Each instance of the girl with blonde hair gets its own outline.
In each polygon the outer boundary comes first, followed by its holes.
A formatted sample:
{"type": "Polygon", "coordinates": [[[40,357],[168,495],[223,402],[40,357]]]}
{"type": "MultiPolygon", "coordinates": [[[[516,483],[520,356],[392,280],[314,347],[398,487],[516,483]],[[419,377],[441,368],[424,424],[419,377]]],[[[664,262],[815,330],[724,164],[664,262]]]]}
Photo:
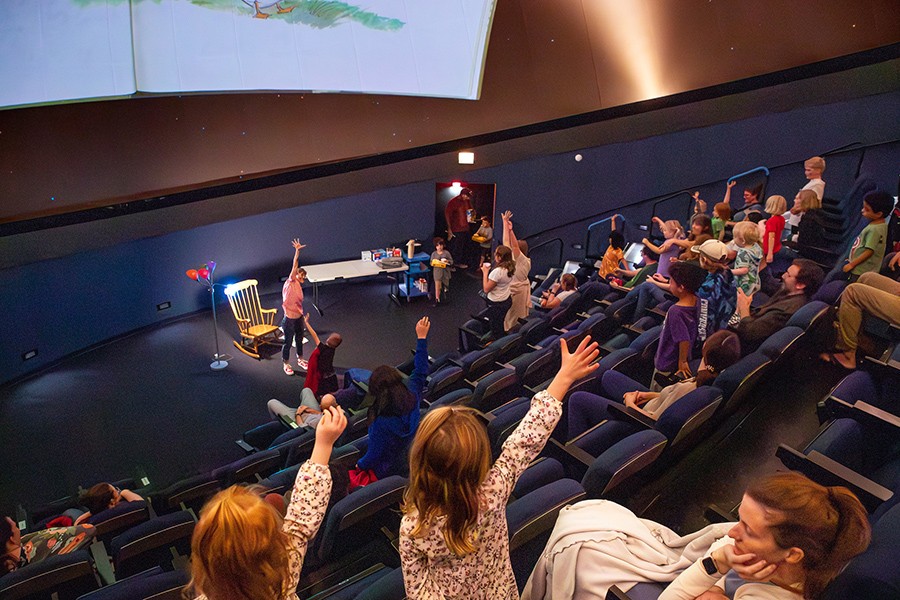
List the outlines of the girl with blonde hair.
{"type": "Polygon", "coordinates": [[[423,419],[410,451],[410,483],[404,497],[399,549],[407,597],[412,600],[454,598],[494,600],[517,599],[518,593],[509,557],[508,535],[505,511],[507,501],[520,475],[543,448],[562,413],[562,402],[571,384],[597,369],[598,346],[587,337],[572,354],[564,341],[560,340],[562,365],[548,388],[533,397],[529,412],[504,444],[501,454],[491,467],[490,447],[486,431],[470,408],[440,407],[429,412],[423,419]]]}
{"type": "Polygon", "coordinates": [[[296,589],[308,543],[315,535],[325,514],[332,484],[328,463],[333,445],[346,426],[346,417],[340,407],[330,407],[324,411],[316,431],[316,442],[310,459],[301,466],[296,477],[290,504],[283,519],[272,505],[265,502],[255,487],[233,486],[220,492],[208,501],[202,510],[192,538],[191,582],[187,589],[203,600],[296,600],[296,589]]]}

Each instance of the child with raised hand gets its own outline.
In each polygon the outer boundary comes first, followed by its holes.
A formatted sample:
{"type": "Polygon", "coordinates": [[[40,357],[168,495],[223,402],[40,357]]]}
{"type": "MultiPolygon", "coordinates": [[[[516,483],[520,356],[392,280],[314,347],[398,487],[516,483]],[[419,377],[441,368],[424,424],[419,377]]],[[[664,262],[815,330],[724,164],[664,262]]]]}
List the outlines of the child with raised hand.
{"type": "Polygon", "coordinates": [[[399,548],[407,598],[411,599],[464,598],[475,600],[510,600],[519,598],[510,560],[506,515],[506,503],[520,475],[543,448],[562,413],[562,402],[571,384],[597,369],[598,347],[587,337],[572,354],[564,341],[560,342],[562,365],[549,387],[534,396],[528,414],[503,445],[503,450],[494,464],[490,465],[491,451],[486,431],[471,409],[458,407],[440,407],[429,412],[424,418],[414,440],[410,456],[410,483],[404,498],[399,548]]]}
{"type": "Polygon", "coordinates": [[[328,466],[333,445],[346,427],[346,416],[338,406],[324,411],[316,432],[316,440],[311,457],[299,469],[286,515],[283,520],[273,506],[262,499],[257,489],[245,486],[232,486],[220,492],[208,501],[202,510],[192,538],[191,588],[202,599],[212,600],[242,598],[296,599],[296,589],[308,543],[315,535],[323,519],[329,499],[332,482],[328,466]]]}
{"type": "Polygon", "coordinates": [[[698,307],[698,299],[696,294],[707,277],[707,273],[702,268],[692,264],[683,262],[674,264],[670,272],[669,292],[679,300],[667,310],[654,361],[654,372],[652,380],[651,391],[658,391],[670,383],[670,379],[675,376],[683,380],[691,377],[689,362],[692,357],[692,351],[698,337],[698,322],[700,314],[698,307]]]}
{"type": "Polygon", "coordinates": [[[646,238],[642,240],[643,245],[659,255],[659,266],[655,275],[655,278],[662,282],[667,282],[668,278],[669,267],[682,251],[681,247],[674,242],[677,240],[683,240],[685,237],[684,230],[679,221],[675,220],[662,221],[659,217],[653,217],[653,222],[657,223],[658,227],[666,240],[658,246],[654,245],[651,241],[646,238]]]}
{"type": "Polygon", "coordinates": [[[609,245],[601,259],[601,263],[598,269],[598,273],[600,280],[604,281],[609,277],[616,276],[618,268],[628,268],[624,261],[624,249],[626,242],[624,235],[616,229],[616,223],[618,215],[613,215],[611,219],[611,230],[609,238],[609,245]]]}

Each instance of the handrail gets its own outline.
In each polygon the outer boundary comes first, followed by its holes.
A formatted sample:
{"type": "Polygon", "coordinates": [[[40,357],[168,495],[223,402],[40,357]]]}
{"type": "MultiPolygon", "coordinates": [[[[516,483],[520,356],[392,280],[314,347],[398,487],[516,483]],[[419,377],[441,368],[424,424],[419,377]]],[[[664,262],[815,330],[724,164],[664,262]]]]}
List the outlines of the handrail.
{"type": "Polygon", "coordinates": [[[533,256],[536,250],[550,244],[558,242],[559,246],[559,249],[556,262],[553,264],[561,264],[562,262],[564,246],[564,240],[560,237],[556,237],[542,242],[534,246],[529,248],[529,257],[533,256]]]}
{"type": "MultiPolygon", "coordinates": [[[[608,222],[612,221],[613,217],[618,213],[614,213],[614,214],[610,216],[600,220],[594,222],[588,225],[586,233],[585,242],[584,246],[585,258],[589,257],[590,246],[591,236],[592,231],[597,227],[608,222]]],[[[594,257],[599,258],[599,255],[594,257]]]]}
{"type": "MultiPolygon", "coordinates": [[[[681,190],[680,191],[672,193],[655,201],[652,206],[651,217],[650,221],[647,226],[647,232],[648,236],[652,234],[654,221],[653,219],[657,217],[657,207],[662,203],[675,198],[685,193],[690,199],[694,199],[689,190],[681,190]]],[[[689,223],[692,216],[692,203],[689,201],[687,208],[687,220],[689,223]]]]}
{"type": "Polygon", "coordinates": [[[770,174],[768,168],[764,166],[760,166],[730,177],[726,183],[734,181],[742,177],[758,172],[763,172],[767,178],[770,174]]]}

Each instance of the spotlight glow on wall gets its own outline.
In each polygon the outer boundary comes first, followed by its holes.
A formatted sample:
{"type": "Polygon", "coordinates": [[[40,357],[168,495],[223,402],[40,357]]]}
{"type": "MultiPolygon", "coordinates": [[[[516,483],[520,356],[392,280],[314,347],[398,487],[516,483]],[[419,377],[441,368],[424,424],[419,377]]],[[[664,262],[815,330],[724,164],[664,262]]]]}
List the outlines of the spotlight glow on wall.
{"type": "Polygon", "coordinates": [[[462,186],[461,182],[457,181],[453,181],[451,184],[451,189],[456,190],[458,190],[462,188],[462,186]]]}
{"type": "Polygon", "coordinates": [[[466,151],[460,151],[458,154],[458,164],[471,165],[475,164],[475,157],[474,152],[466,151]]]}

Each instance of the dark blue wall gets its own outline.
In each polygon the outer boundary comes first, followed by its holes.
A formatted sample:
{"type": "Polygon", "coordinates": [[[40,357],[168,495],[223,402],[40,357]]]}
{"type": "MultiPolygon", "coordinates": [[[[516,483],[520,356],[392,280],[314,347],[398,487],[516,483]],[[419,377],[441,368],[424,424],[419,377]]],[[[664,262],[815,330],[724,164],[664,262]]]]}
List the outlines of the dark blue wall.
{"type": "MultiPolygon", "coordinates": [[[[13,379],[88,346],[162,320],[208,308],[208,296],[202,287],[186,278],[183,271],[209,260],[217,260],[219,281],[227,282],[252,277],[260,279],[263,293],[277,291],[290,266],[290,238],[298,237],[309,246],[302,255],[306,264],[357,257],[360,249],[377,247],[414,237],[428,240],[434,223],[434,182],[428,181],[264,214],[29,265],[0,272],[0,312],[4,321],[0,350],[0,382],[13,379]],[[39,356],[23,363],[21,353],[37,347],[39,356]],[[157,313],[156,304],[170,300],[173,308],[157,313]]],[[[790,163],[854,142],[869,144],[900,139],[900,94],[895,93],[757,117],[736,122],[581,150],[584,160],[576,163],[573,152],[518,162],[470,173],[469,182],[497,183],[497,211],[512,209],[520,237],[546,231],[531,242],[560,236],[566,241],[567,257],[580,258],[570,244],[584,241],[585,224],[595,215],[612,212],[629,203],[683,189],[700,189],[706,198],[716,200],[722,192],[724,179],[754,166],[790,163]],[[575,225],[559,227],[578,218],[586,221],[575,225]]],[[[868,149],[863,166],[888,190],[896,194],[900,148],[896,143],[868,149]]],[[[826,194],[840,196],[854,178],[858,154],[829,157],[826,194]]],[[[775,171],[767,191],[791,197],[805,182],[797,165],[775,171]]],[[[649,206],[622,211],[631,219],[648,220],[649,206]]]]}

